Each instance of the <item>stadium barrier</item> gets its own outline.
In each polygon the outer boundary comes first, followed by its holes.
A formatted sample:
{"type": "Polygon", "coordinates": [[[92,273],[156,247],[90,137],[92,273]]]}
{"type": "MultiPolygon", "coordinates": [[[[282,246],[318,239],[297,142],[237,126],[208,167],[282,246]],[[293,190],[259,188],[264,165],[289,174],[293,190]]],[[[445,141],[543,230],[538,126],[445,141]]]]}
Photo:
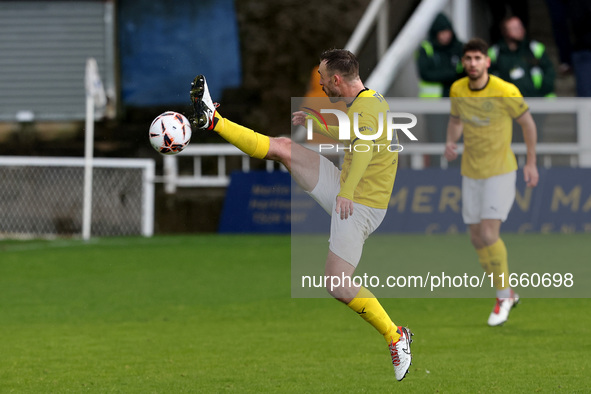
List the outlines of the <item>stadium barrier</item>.
{"type": "MultiPolygon", "coordinates": [[[[289,174],[281,172],[268,173],[262,170],[245,173],[236,171],[232,175],[218,231],[226,233],[249,233],[328,234],[330,221],[326,212],[311,198],[293,183],[289,174]]],[[[591,179],[591,168],[561,168],[540,168],[540,182],[536,188],[526,188],[521,169],[517,173],[515,202],[507,220],[503,225],[503,231],[515,233],[560,233],[591,232],[591,184],[586,180],[591,179]]],[[[398,171],[387,214],[376,233],[421,233],[426,234],[461,233],[467,231],[461,215],[461,177],[458,168],[444,169],[433,168],[422,170],[402,169],[398,171]]]]}
{"type": "MultiPolygon", "coordinates": [[[[193,144],[177,155],[164,157],[163,174],[155,178],[156,182],[164,183],[166,193],[174,193],[177,187],[227,187],[230,180],[229,174],[236,169],[245,172],[251,171],[251,159],[230,144],[193,144]],[[203,158],[214,157],[217,165],[217,173],[213,175],[203,173],[203,158]],[[179,167],[179,160],[192,160],[191,170],[186,169],[181,174],[179,167]],[[227,165],[228,157],[241,157],[240,166],[234,167],[227,165]]],[[[567,134],[568,127],[572,127],[571,142],[546,142],[538,143],[537,150],[540,166],[546,168],[554,166],[591,167],[591,99],[573,98],[528,98],[527,101],[532,114],[552,115],[575,115],[571,126],[563,126],[559,124],[557,134],[567,134]]],[[[419,137],[419,142],[401,142],[404,148],[400,156],[400,164],[403,169],[406,165],[413,169],[425,169],[424,155],[441,155],[440,166],[447,169],[448,164],[442,155],[444,151],[444,143],[423,143],[419,137]]],[[[410,98],[388,98],[389,107],[398,111],[412,113],[418,115],[449,115],[450,104],[449,99],[429,100],[410,98]]],[[[521,166],[523,164],[526,150],[524,143],[517,143],[512,146],[521,166]]],[[[268,161],[265,168],[270,172],[277,169],[285,171],[284,167],[268,161]]],[[[317,145],[306,145],[312,149],[317,149],[317,145]]],[[[345,155],[341,150],[338,155],[345,155]]],[[[461,143],[459,147],[460,153],[462,148],[461,143]]]]}
{"type": "MultiPolygon", "coordinates": [[[[164,157],[163,175],[155,177],[155,182],[164,183],[166,193],[175,193],[178,187],[227,187],[230,183],[230,173],[236,170],[244,172],[249,172],[251,168],[251,159],[233,145],[225,144],[204,144],[202,145],[191,145],[178,155],[164,157]],[[202,160],[207,157],[214,157],[217,164],[217,173],[213,175],[203,173],[202,160]],[[188,158],[192,160],[192,173],[180,173],[179,168],[179,159],[188,158]],[[226,160],[231,157],[240,157],[242,163],[238,168],[228,166],[226,160]]],[[[546,168],[552,167],[555,160],[559,157],[563,158],[562,162],[567,162],[570,167],[576,167],[580,166],[582,156],[588,155],[591,151],[575,143],[543,143],[537,145],[537,154],[540,159],[539,166],[546,168]]],[[[415,143],[411,144],[404,144],[401,160],[407,154],[411,169],[424,169],[423,155],[441,155],[445,147],[444,143],[415,143]]],[[[512,144],[512,149],[516,155],[520,166],[525,163],[526,147],[524,143],[512,144]]],[[[267,173],[278,170],[285,171],[284,167],[268,160],[266,164],[267,173]]],[[[444,169],[448,167],[447,161],[442,157],[440,166],[444,169]]],[[[340,151],[336,153],[330,155],[343,158],[344,152],[340,151]]],[[[317,150],[317,145],[304,145],[311,149],[317,150]]],[[[462,153],[464,147],[460,144],[458,148],[458,153],[462,153]]]]}

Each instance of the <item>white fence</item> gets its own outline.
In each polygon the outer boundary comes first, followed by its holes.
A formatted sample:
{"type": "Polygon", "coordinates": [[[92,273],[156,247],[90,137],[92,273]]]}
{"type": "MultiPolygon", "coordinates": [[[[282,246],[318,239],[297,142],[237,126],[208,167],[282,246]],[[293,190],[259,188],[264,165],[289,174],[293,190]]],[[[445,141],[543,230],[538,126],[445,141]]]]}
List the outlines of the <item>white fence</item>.
{"type": "MultiPolygon", "coordinates": [[[[163,176],[154,178],[156,182],[164,182],[166,193],[174,193],[177,187],[225,187],[229,184],[228,167],[226,161],[228,157],[241,157],[241,163],[240,170],[247,173],[250,169],[250,158],[233,145],[227,144],[203,144],[199,145],[193,144],[184,149],[181,153],[174,155],[164,156],[163,176]],[[215,157],[217,164],[217,170],[215,175],[207,175],[203,173],[203,159],[207,157],[215,157]],[[179,174],[179,159],[183,157],[192,157],[192,174],[179,174]]],[[[276,165],[271,161],[267,161],[266,167],[269,172],[273,171],[276,165]]]]}
{"type": "MultiPolygon", "coordinates": [[[[240,157],[239,170],[250,171],[252,159],[230,144],[192,144],[177,156],[164,156],[163,176],[156,177],[156,182],[164,182],[166,193],[174,193],[177,187],[226,187],[229,183],[229,175],[227,161],[229,157],[240,157]],[[217,164],[217,171],[213,174],[203,174],[203,160],[207,157],[214,157],[217,164]],[[191,171],[179,172],[179,160],[184,160],[192,158],[191,171]]],[[[539,166],[548,167],[553,166],[553,157],[565,155],[570,166],[591,167],[591,99],[568,98],[544,99],[527,98],[532,114],[571,114],[576,116],[574,123],[576,142],[552,143],[538,143],[537,148],[539,166]]],[[[412,113],[416,115],[449,114],[450,104],[448,99],[430,100],[411,98],[387,98],[392,110],[412,113]]],[[[404,149],[400,155],[410,157],[410,168],[421,169],[424,165],[423,155],[443,155],[444,143],[431,143],[409,142],[403,143],[404,149]]],[[[511,145],[521,165],[523,164],[526,151],[525,143],[511,145]]],[[[269,172],[278,168],[285,169],[268,160],[265,167],[269,172]]],[[[448,163],[442,157],[441,166],[446,169],[448,163]]],[[[317,149],[317,145],[307,145],[312,149],[317,149]]],[[[460,144],[459,148],[460,154],[463,148],[460,144]]]]}

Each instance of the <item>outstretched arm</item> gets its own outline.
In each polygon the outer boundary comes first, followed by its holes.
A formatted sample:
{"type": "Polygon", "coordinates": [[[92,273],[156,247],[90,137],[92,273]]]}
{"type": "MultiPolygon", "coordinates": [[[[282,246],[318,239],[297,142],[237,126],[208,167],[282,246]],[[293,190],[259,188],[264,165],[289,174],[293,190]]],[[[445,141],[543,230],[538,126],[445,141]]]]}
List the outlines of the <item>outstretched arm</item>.
{"type": "MultiPolygon", "coordinates": [[[[339,139],[338,134],[339,134],[339,130],[338,126],[328,125],[326,127],[322,126],[317,122],[313,120],[313,132],[324,135],[336,141],[340,140],[339,139]]],[[[303,111],[297,111],[292,114],[292,124],[295,126],[300,126],[307,127],[307,119],[310,119],[309,114],[303,111]]]]}

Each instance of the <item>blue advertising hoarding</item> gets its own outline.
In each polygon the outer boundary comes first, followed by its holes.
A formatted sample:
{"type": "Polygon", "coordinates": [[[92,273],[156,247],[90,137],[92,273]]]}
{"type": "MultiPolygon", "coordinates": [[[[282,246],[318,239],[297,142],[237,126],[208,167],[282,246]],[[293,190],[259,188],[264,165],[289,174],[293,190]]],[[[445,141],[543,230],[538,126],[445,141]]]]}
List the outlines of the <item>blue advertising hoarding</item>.
{"type": "MultiPolygon", "coordinates": [[[[328,233],[330,222],[327,213],[304,192],[292,183],[288,173],[278,172],[273,173],[261,172],[242,173],[237,172],[232,175],[232,181],[227,193],[225,205],[220,227],[220,232],[315,233],[328,233]]],[[[508,219],[502,226],[502,232],[525,233],[529,232],[554,233],[591,232],[591,169],[571,168],[540,169],[540,182],[536,188],[526,188],[521,170],[517,175],[517,191],[515,201],[508,219]]],[[[464,232],[466,228],[461,218],[461,177],[458,169],[433,169],[421,170],[399,169],[387,214],[377,233],[423,233],[427,234],[464,232]]]]}
{"type": "Polygon", "coordinates": [[[220,222],[219,231],[225,233],[289,233],[291,220],[291,191],[289,174],[282,172],[253,171],[248,173],[238,172],[232,173],[231,182],[228,188],[220,222]]]}

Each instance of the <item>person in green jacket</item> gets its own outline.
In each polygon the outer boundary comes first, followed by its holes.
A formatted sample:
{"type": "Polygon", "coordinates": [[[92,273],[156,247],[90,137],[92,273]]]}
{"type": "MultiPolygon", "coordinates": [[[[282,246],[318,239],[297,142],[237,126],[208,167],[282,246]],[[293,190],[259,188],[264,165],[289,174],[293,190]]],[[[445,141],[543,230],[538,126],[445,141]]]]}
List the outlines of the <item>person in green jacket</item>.
{"type": "Polygon", "coordinates": [[[529,40],[526,36],[526,32],[520,19],[512,15],[501,22],[501,32],[503,39],[489,49],[489,56],[491,60],[491,65],[489,72],[517,86],[524,97],[550,97],[555,96],[554,92],[555,72],[553,65],[546,52],[544,44],[534,40],[529,40]]]}
{"type": "Polygon", "coordinates": [[[420,78],[419,87],[419,97],[449,97],[449,89],[454,81],[463,76],[463,69],[461,62],[463,44],[457,39],[451,23],[445,15],[441,13],[438,14],[429,31],[428,39],[423,41],[418,51],[418,55],[417,64],[420,78]]]}
{"type": "MultiPolygon", "coordinates": [[[[463,51],[463,45],[456,36],[451,22],[443,13],[439,13],[430,28],[428,38],[422,42],[417,54],[417,65],[419,76],[419,98],[434,98],[449,97],[449,91],[452,83],[465,75],[461,62],[463,51]]],[[[448,116],[437,114],[425,116],[427,142],[445,142],[448,116]]],[[[425,155],[425,166],[441,166],[441,160],[439,155],[425,155]]]]}

